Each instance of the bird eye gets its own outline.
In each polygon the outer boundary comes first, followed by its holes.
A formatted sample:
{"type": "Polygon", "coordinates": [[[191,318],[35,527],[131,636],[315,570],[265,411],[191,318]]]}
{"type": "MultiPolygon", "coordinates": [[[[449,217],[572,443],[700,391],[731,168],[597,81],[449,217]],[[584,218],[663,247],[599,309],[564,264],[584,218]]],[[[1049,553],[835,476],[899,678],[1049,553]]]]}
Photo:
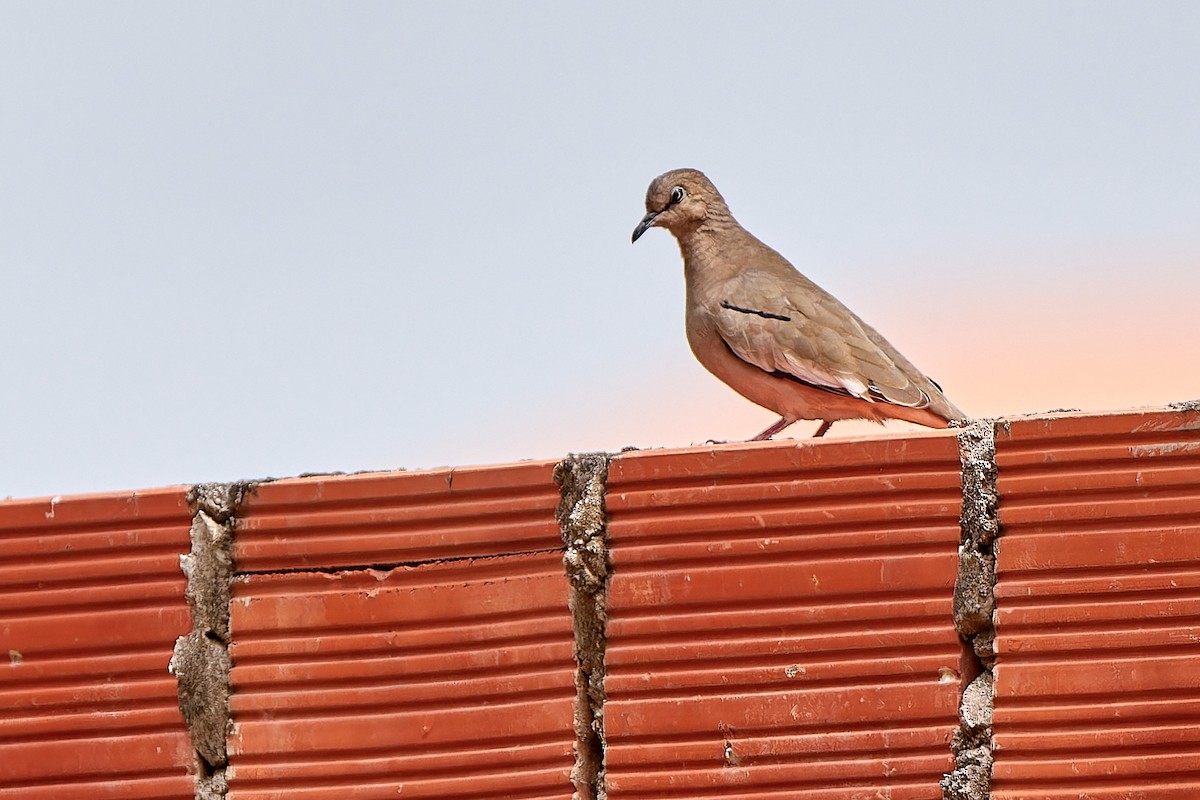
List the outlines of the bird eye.
{"type": "Polygon", "coordinates": [[[672,189],[670,197],[670,204],[674,205],[683,201],[687,195],[685,191],[681,186],[677,186],[672,189]]]}

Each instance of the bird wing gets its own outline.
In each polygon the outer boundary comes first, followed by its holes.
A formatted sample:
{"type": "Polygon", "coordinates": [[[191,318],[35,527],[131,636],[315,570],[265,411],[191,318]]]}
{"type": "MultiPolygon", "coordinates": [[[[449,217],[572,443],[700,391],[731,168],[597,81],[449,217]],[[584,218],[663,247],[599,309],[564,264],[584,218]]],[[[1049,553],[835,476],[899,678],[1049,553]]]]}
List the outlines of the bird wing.
{"type": "Polygon", "coordinates": [[[880,401],[915,408],[927,408],[931,399],[916,381],[924,376],[908,374],[912,366],[879,335],[834,298],[798,273],[786,280],[769,272],[747,271],[727,280],[717,294],[723,298],[712,311],[718,333],[735,355],[767,372],[777,373],[832,392],[855,396],[870,402],[880,401]]]}

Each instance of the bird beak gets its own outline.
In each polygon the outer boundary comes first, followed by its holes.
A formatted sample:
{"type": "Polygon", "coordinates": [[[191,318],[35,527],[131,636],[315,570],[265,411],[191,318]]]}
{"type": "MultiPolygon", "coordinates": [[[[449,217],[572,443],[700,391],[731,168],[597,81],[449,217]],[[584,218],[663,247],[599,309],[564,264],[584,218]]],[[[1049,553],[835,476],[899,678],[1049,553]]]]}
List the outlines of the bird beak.
{"type": "Polygon", "coordinates": [[[656,219],[660,212],[648,212],[642,219],[634,230],[632,236],[632,242],[636,242],[649,228],[653,226],[656,219]]]}

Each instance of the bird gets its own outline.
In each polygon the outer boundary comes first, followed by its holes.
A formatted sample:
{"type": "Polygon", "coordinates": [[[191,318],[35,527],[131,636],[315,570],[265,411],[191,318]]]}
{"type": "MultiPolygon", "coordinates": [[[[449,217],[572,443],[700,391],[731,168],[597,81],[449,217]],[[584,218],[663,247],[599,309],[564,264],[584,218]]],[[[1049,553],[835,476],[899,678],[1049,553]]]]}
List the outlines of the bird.
{"type": "Polygon", "coordinates": [[[650,182],[645,201],[646,213],[631,234],[634,243],[651,227],[664,228],[676,237],[683,258],[686,289],[686,332],[691,351],[704,368],[748,400],[780,415],[779,420],[748,441],[767,440],[800,419],[821,422],[813,437],[823,436],[836,420],[863,419],[881,423],[890,417],[937,428],[966,417],[945,395],[939,385],[918,369],[879,333],[736,221],[722,195],[702,171],[685,168],[666,172],[650,182]]]}

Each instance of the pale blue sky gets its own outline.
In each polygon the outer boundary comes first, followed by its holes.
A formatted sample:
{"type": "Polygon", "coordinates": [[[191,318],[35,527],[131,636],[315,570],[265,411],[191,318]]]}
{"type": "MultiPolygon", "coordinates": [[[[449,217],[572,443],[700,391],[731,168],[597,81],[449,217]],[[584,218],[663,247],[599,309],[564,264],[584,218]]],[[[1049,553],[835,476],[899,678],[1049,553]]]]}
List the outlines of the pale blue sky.
{"type": "Polygon", "coordinates": [[[661,230],[629,245],[650,178],[679,165],[706,170],[744,224],[884,332],[970,413],[995,414],[1073,405],[1103,408],[1200,396],[1195,298],[1200,297],[1200,8],[1193,3],[786,3],[462,4],[345,3],[0,3],[0,498],[329,471],[472,464],[750,435],[773,420],[702,372],[683,338],[681,264],[673,241],[661,230]]]}

